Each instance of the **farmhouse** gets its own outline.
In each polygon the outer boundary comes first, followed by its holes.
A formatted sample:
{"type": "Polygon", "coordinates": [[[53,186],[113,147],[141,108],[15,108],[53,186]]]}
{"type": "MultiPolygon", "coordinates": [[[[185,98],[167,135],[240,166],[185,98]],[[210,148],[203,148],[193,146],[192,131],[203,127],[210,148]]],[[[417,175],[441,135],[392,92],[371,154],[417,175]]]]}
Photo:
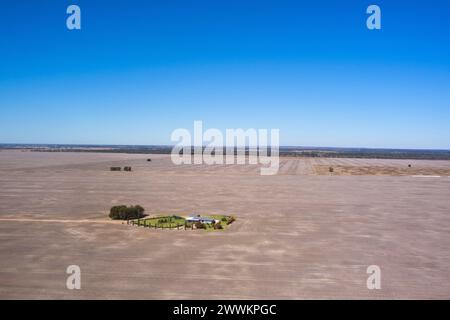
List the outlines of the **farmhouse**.
{"type": "Polygon", "coordinates": [[[191,216],[186,218],[186,221],[191,222],[198,222],[212,224],[219,222],[219,221],[212,218],[196,216],[197,217],[193,217],[191,216]]]}

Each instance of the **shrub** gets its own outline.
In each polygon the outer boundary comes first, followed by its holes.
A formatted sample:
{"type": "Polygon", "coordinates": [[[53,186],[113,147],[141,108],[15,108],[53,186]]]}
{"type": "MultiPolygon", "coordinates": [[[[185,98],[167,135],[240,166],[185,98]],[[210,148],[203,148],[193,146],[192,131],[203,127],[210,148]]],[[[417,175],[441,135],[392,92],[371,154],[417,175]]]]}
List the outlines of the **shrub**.
{"type": "Polygon", "coordinates": [[[144,213],[145,209],[139,205],[133,206],[128,207],[124,205],[119,205],[121,206],[113,206],[110,210],[110,212],[109,217],[114,220],[126,220],[137,219],[141,218],[145,216],[144,213]]]}
{"type": "Polygon", "coordinates": [[[235,217],[231,216],[228,221],[227,223],[228,225],[232,223],[236,220],[235,217]]]}
{"type": "Polygon", "coordinates": [[[213,227],[214,227],[215,230],[222,229],[223,229],[223,227],[221,223],[222,222],[219,222],[215,223],[213,227]]]}
{"type": "Polygon", "coordinates": [[[199,221],[198,220],[195,224],[196,229],[206,229],[206,225],[199,221]]]}
{"type": "Polygon", "coordinates": [[[329,167],[329,172],[331,173],[335,172],[334,171],[333,167],[329,167]]]}

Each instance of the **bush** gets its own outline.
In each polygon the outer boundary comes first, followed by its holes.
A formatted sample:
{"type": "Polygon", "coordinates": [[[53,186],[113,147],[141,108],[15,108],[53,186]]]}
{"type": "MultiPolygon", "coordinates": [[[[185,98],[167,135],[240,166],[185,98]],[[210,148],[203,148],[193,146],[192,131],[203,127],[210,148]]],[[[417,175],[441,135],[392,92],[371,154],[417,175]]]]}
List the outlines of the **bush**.
{"type": "Polygon", "coordinates": [[[169,219],[165,218],[160,218],[162,219],[158,219],[158,224],[161,224],[168,223],[171,221],[169,219]]]}
{"type": "Polygon", "coordinates": [[[334,171],[333,167],[329,167],[329,172],[331,173],[335,172],[334,171]]]}
{"type": "Polygon", "coordinates": [[[214,227],[215,230],[222,229],[223,229],[223,227],[221,223],[222,222],[219,222],[215,223],[213,227],[214,227]]]}
{"type": "Polygon", "coordinates": [[[110,212],[109,217],[114,220],[125,220],[138,219],[144,217],[145,215],[144,213],[145,209],[139,205],[133,206],[128,207],[124,205],[120,205],[122,206],[113,206],[110,210],[110,212]]]}
{"type": "Polygon", "coordinates": [[[206,225],[199,221],[198,220],[195,224],[196,229],[206,229],[206,225]]]}
{"type": "Polygon", "coordinates": [[[228,225],[232,223],[236,220],[235,217],[231,216],[233,217],[230,217],[227,223],[228,225]]]}

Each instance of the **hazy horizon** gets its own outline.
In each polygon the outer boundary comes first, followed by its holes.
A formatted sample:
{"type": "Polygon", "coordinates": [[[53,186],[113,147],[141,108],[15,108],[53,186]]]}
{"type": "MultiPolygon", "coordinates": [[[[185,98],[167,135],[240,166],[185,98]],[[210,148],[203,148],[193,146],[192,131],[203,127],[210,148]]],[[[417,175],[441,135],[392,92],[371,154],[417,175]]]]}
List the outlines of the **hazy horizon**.
{"type": "MultiPolygon", "coordinates": [[[[76,143],[68,143],[70,144],[62,143],[18,143],[0,142],[0,146],[61,146],[63,147],[67,146],[72,147],[165,147],[172,148],[176,144],[150,144],[146,145],[142,144],[104,144],[94,143],[90,144],[76,143]]],[[[353,150],[361,149],[374,150],[393,150],[416,151],[450,151],[450,149],[422,148],[387,148],[381,147],[347,146],[342,147],[330,146],[322,146],[300,145],[280,145],[279,148],[282,149],[287,149],[302,148],[306,150],[317,149],[331,150],[332,149],[353,150]]],[[[204,147],[208,146],[205,143],[203,146],[204,147]]],[[[195,145],[190,145],[190,147],[195,147],[195,145]]],[[[246,146],[247,149],[250,146],[246,146]]]]}

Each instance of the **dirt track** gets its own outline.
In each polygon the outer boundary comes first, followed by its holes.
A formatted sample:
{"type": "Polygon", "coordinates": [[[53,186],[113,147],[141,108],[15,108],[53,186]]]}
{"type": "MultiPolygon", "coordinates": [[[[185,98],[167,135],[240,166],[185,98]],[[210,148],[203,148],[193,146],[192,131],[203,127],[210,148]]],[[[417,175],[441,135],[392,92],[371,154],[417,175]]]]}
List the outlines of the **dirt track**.
{"type": "Polygon", "coordinates": [[[208,299],[255,298],[269,299],[336,298],[450,298],[450,178],[445,176],[423,179],[414,176],[364,175],[316,175],[315,166],[374,167],[404,167],[410,163],[415,167],[443,170],[450,169],[450,161],[327,159],[282,159],[280,171],[277,176],[259,176],[259,166],[174,166],[166,155],[152,155],[152,162],[148,163],[144,155],[78,153],[39,153],[12,151],[0,151],[0,298],[56,298],[61,299],[84,298],[146,298],[153,299],[176,298],[208,299]],[[104,223],[110,206],[121,204],[142,204],[149,214],[169,213],[234,214],[239,220],[224,232],[179,231],[146,229],[115,223],[104,223]],[[382,289],[374,292],[366,288],[366,267],[373,264],[380,265],[382,272],[382,289]],[[80,265],[82,273],[82,290],[66,290],[66,267],[71,264],[80,265]],[[134,172],[109,172],[108,167],[131,165],[134,172]]]}

